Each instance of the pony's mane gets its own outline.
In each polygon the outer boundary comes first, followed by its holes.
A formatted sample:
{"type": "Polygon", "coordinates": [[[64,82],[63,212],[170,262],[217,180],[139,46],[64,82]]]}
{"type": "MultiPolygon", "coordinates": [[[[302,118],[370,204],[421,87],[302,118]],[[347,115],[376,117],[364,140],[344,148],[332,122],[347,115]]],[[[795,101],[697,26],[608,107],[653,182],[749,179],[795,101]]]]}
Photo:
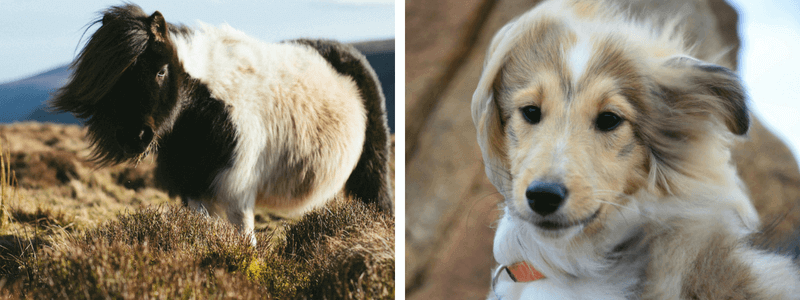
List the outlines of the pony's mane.
{"type": "Polygon", "coordinates": [[[124,72],[146,49],[149,37],[144,21],[148,17],[139,6],[131,4],[120,6],[115,6],[103,11],[102,17],[90,23],[89,27],[100,22],[101,26],[92,36],[71,66],[73,70],[69,83],[56,92],[52,105],[56,110],[73,112],[78,118],[89,119],[94,115],[96,102],[109,92],[124,72]]]}
{"type": "MultiPolygon", "coordinates": [[[[49,105],[57,111],[70,112],[79,118],[85,120],[84,125],[89,127],[88,136],[93,145],[93,152],[90,159],[102,166],[119,163],[131,159],[118,150],[112,138],[114,136],[113,125],[115,121],[109,112],[114,111],[114,103],[104,103],[100,100],[109,94],[123,75],[147,49],[152,41],[149,16],[136,4],[125,4],[120,6],[113,6],[100,13],[100,17],[87,25],[87,30],[97,24],[102,26],[93,34],[70,67],[73,71],[68,83],[55,92],[49,105]]],[[[168,24],[169,34],[187,36],[192,30],[184,25],[168,24]]]]}
{"type": "MultiPolygon", "coordinates": [[[[68,84],[60,88],[55,94],[51,106],[62,112],[72,112],[80,119],[89,119],[94,115],[96,102],[108,93],[123,74],[147,48],[149,40],[148,29],[145,23],[148,16],[140,7],[134,4],[126,4],[111,7],[101,13],[101,17],[89,23],[87,29],[99,23],[101,26],[92,36],[70,67],[74,71],[68,84]]],[[[169,32],[173,35],[188,36],[192,30],[182,24],[169,24],[169,32]]]]}

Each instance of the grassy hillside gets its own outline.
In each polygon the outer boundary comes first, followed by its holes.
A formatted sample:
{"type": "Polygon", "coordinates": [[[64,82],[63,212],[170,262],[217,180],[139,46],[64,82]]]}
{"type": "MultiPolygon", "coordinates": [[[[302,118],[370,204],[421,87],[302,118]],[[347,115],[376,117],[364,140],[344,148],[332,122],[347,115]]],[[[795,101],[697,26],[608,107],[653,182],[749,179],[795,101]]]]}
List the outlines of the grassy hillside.
{"type": "Polygon", "coordinates": [[[23,123],[0,126],[0,143],[4,148],[3,167],[13,172],[4,173],[2,200],[8,219],[0,224],[0,291],[2,298],[65,299],[77,298],[162,299],[251,298],[304,299],[394,299],[394,220],[356,201],[340,197],[325,207],[296,220],[283,219],[263,211],[256,212],[258,246],[254,248],[224,220],[206,217],[180,207],[178,199],[172,199],[155,187],[152,176],[153,163],[149,160],[136,166],[126,165],[97,169],[82,160],[87,154],[83,128],[73,125],[23,123]]]}

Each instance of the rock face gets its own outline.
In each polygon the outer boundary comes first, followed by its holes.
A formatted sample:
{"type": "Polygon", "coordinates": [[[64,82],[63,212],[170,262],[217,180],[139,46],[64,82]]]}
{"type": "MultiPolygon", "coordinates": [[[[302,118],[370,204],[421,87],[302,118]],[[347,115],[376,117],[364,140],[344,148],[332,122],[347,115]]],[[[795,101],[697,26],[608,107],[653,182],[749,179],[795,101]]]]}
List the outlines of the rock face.
{"type": "MultiPolygon", "coordinates": [[[[495,265],[492,254],[493,225],[499,216],[498,204],[502,199],[486,178],[469,109],[471,97],[479,78],[487,46],[495,32],[513,18],[536,5],[540,1],[522,0],[452,0],[438,1],[406,0],[406,7],[406,234],[406,291],[408,299],[483,299],[489,290],[490,270],[495,265]]],[[[750,139],[735,146],[734,156],[740,175],[747,185],[764,224],[764,234],[758,236],[755,243],[778,250],[795,249],[798,239],[797,227],[800,222],[800,177],[795,159],[785,145],[754,118],[750,139]]],[[[700,58],[710,59],[731,48],[717,63],[736,70],[738,53],[737,14],[733,8],[722,0],[646,1],[619,0],[629,4],[635,13],[672,10],[676,7],[690,8],[693,12],[688,20],[689,38],[700,42],[700,58]]]]}

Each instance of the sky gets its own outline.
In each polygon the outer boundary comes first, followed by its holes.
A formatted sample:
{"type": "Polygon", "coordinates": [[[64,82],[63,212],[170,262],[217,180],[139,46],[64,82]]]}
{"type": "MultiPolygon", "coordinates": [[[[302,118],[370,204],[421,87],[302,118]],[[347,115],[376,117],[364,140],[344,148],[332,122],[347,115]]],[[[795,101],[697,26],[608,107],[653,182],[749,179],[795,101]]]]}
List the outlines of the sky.
{"type": "Polygon", "coordinates": [[[789,144],[796,159],[800,158],[800,95],[800,44],[800,1],[792,0],[727,0],[738,10],[740,19],[739,31],[743,46],[740,51],[739,72],[750,97],[751,110],[777,135],[789,144]]]}
{"type": "MultiPolygon", "coordinates": [[[[198,21],[214,25],[225,23],[251,36],[270,42],[303,37],[316,38],[330,38],[348,42],[395,38],[395,0],[294,0],[238,1],[216,0],[175,1],[134,0],[148,15],[158,9],[169,22],[195,26],[198,21]]],[[[88,38],[98,27],[93,27],[81,38],[88,24],[99,17],[99,12],[110,6],[124,4],[121,0],[62,1],[40,0],[0,0],[0,73],[0,84],[31,76],[71,62],[88,38]]]]}

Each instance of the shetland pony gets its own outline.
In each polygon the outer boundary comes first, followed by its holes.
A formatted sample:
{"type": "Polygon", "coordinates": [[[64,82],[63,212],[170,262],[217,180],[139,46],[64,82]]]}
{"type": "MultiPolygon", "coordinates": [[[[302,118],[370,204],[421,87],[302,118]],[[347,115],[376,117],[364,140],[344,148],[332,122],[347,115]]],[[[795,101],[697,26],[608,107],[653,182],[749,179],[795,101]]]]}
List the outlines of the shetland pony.
{"type": "Polygon", "coordinates": [[[487,52],[484,68],[471,105],[487,176],[505,198],[504,213],[498,224],[493,251],[499,266],[494,273],[490,299],[800,299],[800,273],[789,258],[756,250],[748,243],[747,236],[758,229],[759,218],[731,161],[730,144],[748,131],[749,122],[744,90],[737,76],[728,69],[693,58],[682,39],[678,20],[654,24],[634,20],[610,1],[566,0],[545,2],[504,26],[494,37],[487,52]]]}
{"type": "Polygon", "coordinates": [[[254,241],[254,205],[261,205],[279,213],[298,214],[323,204],[341,191],[390,213],[393,209],[388,178],[388,131],[383,94],[376,76],[363,55],[350,46],[327,40],[299,40],[273,44],[258,41],[225,25],[218,27],[203,25],[196,29],[168,23],[158,10],[149,17],[136,5],[110,7],[96,23],[101,24],[72,65],[74,72],[68,84],[59,90],[50,104],[57,110],[69,112],[84,120],[93,149],[92,159],[101,166],[141,160],[150,153],[157,153],[155,179],[173,195],[179,195],[185,204],[213,215],[224,216],[254,241]]]}

